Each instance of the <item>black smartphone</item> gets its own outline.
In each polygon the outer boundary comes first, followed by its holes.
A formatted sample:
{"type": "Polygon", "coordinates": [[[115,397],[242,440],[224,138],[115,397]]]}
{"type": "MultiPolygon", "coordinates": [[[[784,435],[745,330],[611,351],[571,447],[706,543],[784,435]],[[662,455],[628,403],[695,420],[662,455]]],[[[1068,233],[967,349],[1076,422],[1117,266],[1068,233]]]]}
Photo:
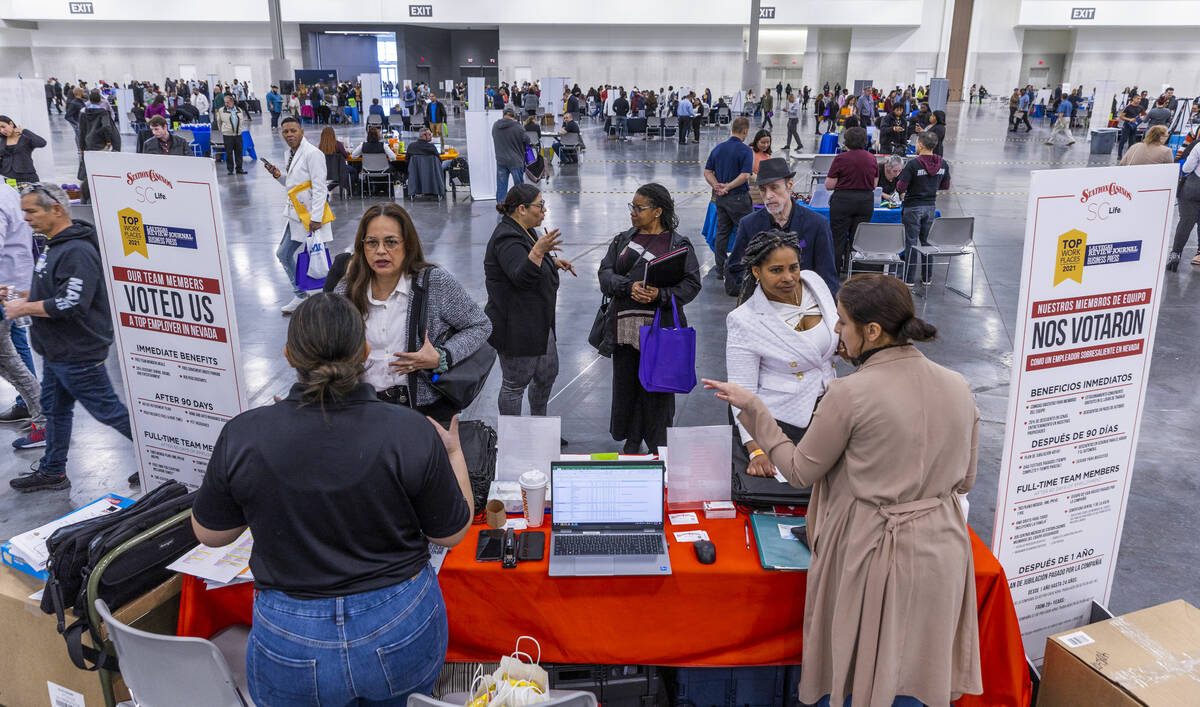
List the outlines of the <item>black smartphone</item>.
{"type": "Polygon", "coordinates": [[[534,531],[526,530],[521,533],[519,537],[517,559],[522,562],[531,561],[541,561],[544,555],[545,535],[544,531],[534,531]]]}
{"type": "Polygon", "coordinates": [[[480,562],[501,561],[503,553],[504,536],[504,532],[499,530],[486,529],[479,531],[476,552],[476,560],[480,562]]]}
{"type": "Polygon", "coordinates": [[[514,530],[509,529],[504,532],[503,544],[502,565],[503,568],[515,568],[518,562],[516,544],[516,534],[514,530]]]}

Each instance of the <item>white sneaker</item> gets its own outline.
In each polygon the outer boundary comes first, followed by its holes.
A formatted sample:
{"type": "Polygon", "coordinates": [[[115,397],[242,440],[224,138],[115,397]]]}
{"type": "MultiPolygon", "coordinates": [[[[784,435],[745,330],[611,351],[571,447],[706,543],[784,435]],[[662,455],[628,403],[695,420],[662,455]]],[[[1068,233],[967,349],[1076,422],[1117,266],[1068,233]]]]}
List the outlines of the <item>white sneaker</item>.
{"type": "Polygon", "coordinates": [[[281,310],[283,314],[291,314],[306,300],[302,297],[293,297],[293,299],[283,306],[281,310]]]}

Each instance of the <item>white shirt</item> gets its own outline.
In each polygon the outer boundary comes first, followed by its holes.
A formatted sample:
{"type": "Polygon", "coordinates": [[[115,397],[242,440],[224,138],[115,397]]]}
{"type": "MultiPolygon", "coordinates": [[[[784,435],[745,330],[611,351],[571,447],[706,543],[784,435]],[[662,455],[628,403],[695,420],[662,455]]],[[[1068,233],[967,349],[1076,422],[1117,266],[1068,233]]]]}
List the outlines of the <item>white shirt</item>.
{"type": "Polygon", "coordinates": [[[1183,166],[1182,170],[1184,174],[1190,174],[1195,173],[1200,174],[1198,171],[1198,167],[1200,167],[1200,146],[1197,146],[1197,148],[1193,148],[1183,166]]]}
{"type": "Polygon", "coordinates": [[[802,104],[800,100],[796,99],[786,107],[789,119],[798,119],[802,117],[802,104]]]}
{"type": "Polygon", "coordinates": [[[365,366],[364,380],[377,391],[383,391],[395,385],[407,385],[407,375],[397,374],[387,364],[395,359],[395,353],[408,352],[408,313],[411,295],[411,276],[400,277],[395,288],[384,301],[375,300],[369,289],[367,298],[369,309],[365,321],[366,337],[370,350],[365,366]]]}
{"type": "Polygon", "coordinates": [[[192,95],[192,103],[198,111],[200,115],[204,115],[209,114],[210,102],[203,94],[197,93],[192,95]]]}

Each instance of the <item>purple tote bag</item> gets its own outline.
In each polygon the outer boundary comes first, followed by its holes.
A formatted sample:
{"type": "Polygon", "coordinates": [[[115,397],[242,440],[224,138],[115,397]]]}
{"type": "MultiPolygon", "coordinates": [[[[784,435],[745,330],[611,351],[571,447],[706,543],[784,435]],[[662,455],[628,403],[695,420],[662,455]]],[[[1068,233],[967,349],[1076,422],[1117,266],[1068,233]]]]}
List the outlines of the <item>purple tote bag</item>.
{"type": "Polygon", "coordinates": [[[644,389],[650,392],[686,394],[694,388],[697,382],[695,370],[696,352],[696,331],[690,327],[678,327],[679,318],[675,297],[671,297],[675,326],[667,329],[661,325],[661,308],[657,310],[651,325],[640,327],[640,347],[639,380],[644,389]]]}

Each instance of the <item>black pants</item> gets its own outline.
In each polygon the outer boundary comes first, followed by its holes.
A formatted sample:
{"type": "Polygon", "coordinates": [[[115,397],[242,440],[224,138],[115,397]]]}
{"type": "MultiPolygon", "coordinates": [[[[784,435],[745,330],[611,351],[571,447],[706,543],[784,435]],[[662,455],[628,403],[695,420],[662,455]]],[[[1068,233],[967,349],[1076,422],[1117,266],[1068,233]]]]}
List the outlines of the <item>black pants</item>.
{"type": "Polygon", "coordinates": [[[1117,151],[1118,159],[1122,156],[1124,151],[1138,141],[1136,124],[1132,121],[1121,123],[1119,129],[1117,151]]]}
{"type": "Polygon", "coordinates": [[[692,119],[690,116],[679,116],[678,119],[679,144],[685,144],[687,141],[687,137],[691,127],[692,119]]]}
{"type": "Polygon", "coordinates": [[[642,386],[639,378],[640,352],[631,345],[617,345],[612,355],[613,369],[610,432],[614,440],[632,443],[644,441],[651,453],[658,447],[665,447],[667,440],[667,428],[672,425],[675,408],[674,394],[648,392],[642,386]]]}
{"type": "Polygon", "coordinates": [[[787,122],[787,139],[785,149],[789,149],[793,136],[797,143],[797,149],[803,149],[803,144],[797,131],[799,120],[798,118],[789,118],[787,122]]]}
{"type": "Polygon", "coordinates": [[[232,174],[235,168],[240,171],[243,170],[242,139],[241,134],[233,136],[222,136],[225,152],[225,160],[228,174],[232,174]]]}
{"type": "Polygon", "coordinates": [[[280,118],[281,114],[279,111],[269,111],[271,118],[271,128],[274,129],[278,127],[278,122],[280,118]]]}
{"type": "Polygon", "coordinates": [[[1022,122],[1026,125],[1026,132],[1031,131],[1032,127],[1029,118],[1029,110],[1017,111],[1017,114],[1014,114],[1014,119],[1012,123],[1011,130],[1015,132],[1022,122]],[[1016,117],[1018,113],[1020,117],[1016,117]]]}
{"type": "Polygon", "coordinates": [[[701,128],[703,124],[703,119],[698,116],[692,119],[692,128],[694,135],[694,139],[697,143],[700,140],[701,128]]]}
{"type": "Polygon", "coordinates": [[[853,190],[835,189],[830,199],[830,221],[836,262],[839,272],[844,274],[847,269],[855,231],[860,223],[869,222],[873,216],[874,206],[873,190],[853,190]]]}
{"type": "Polygon", "coordinates": [[[763,117],[762,126],[761,124],[762,129],[766,129],[773,128],[772,118],[770,114],[771,111],[765,111],[763,117]]]}
{"type": "Polygon", "coordinates": [[[725,271],[729,241],[741,218],[751,213],[753,209],[752,202],[748,192],[744,192],[721,195],[714,198],[717,211],[717,232],[714,244],[716,265],[718,272],[724,275],[725,271]]]}
{"type": "MultiPolygon", "coordinates": [[[[1200,175],[1193,173],[1187,177],[1183,187],[1180,191],[1178,202],[1179,206],[1179,219],[1172,248],[1172,252],[1180,255],[1200,217],[1200,175]]],[[[1198,253],[1200,253],[1200,243],[1198,243],[1198,253]]]]}

